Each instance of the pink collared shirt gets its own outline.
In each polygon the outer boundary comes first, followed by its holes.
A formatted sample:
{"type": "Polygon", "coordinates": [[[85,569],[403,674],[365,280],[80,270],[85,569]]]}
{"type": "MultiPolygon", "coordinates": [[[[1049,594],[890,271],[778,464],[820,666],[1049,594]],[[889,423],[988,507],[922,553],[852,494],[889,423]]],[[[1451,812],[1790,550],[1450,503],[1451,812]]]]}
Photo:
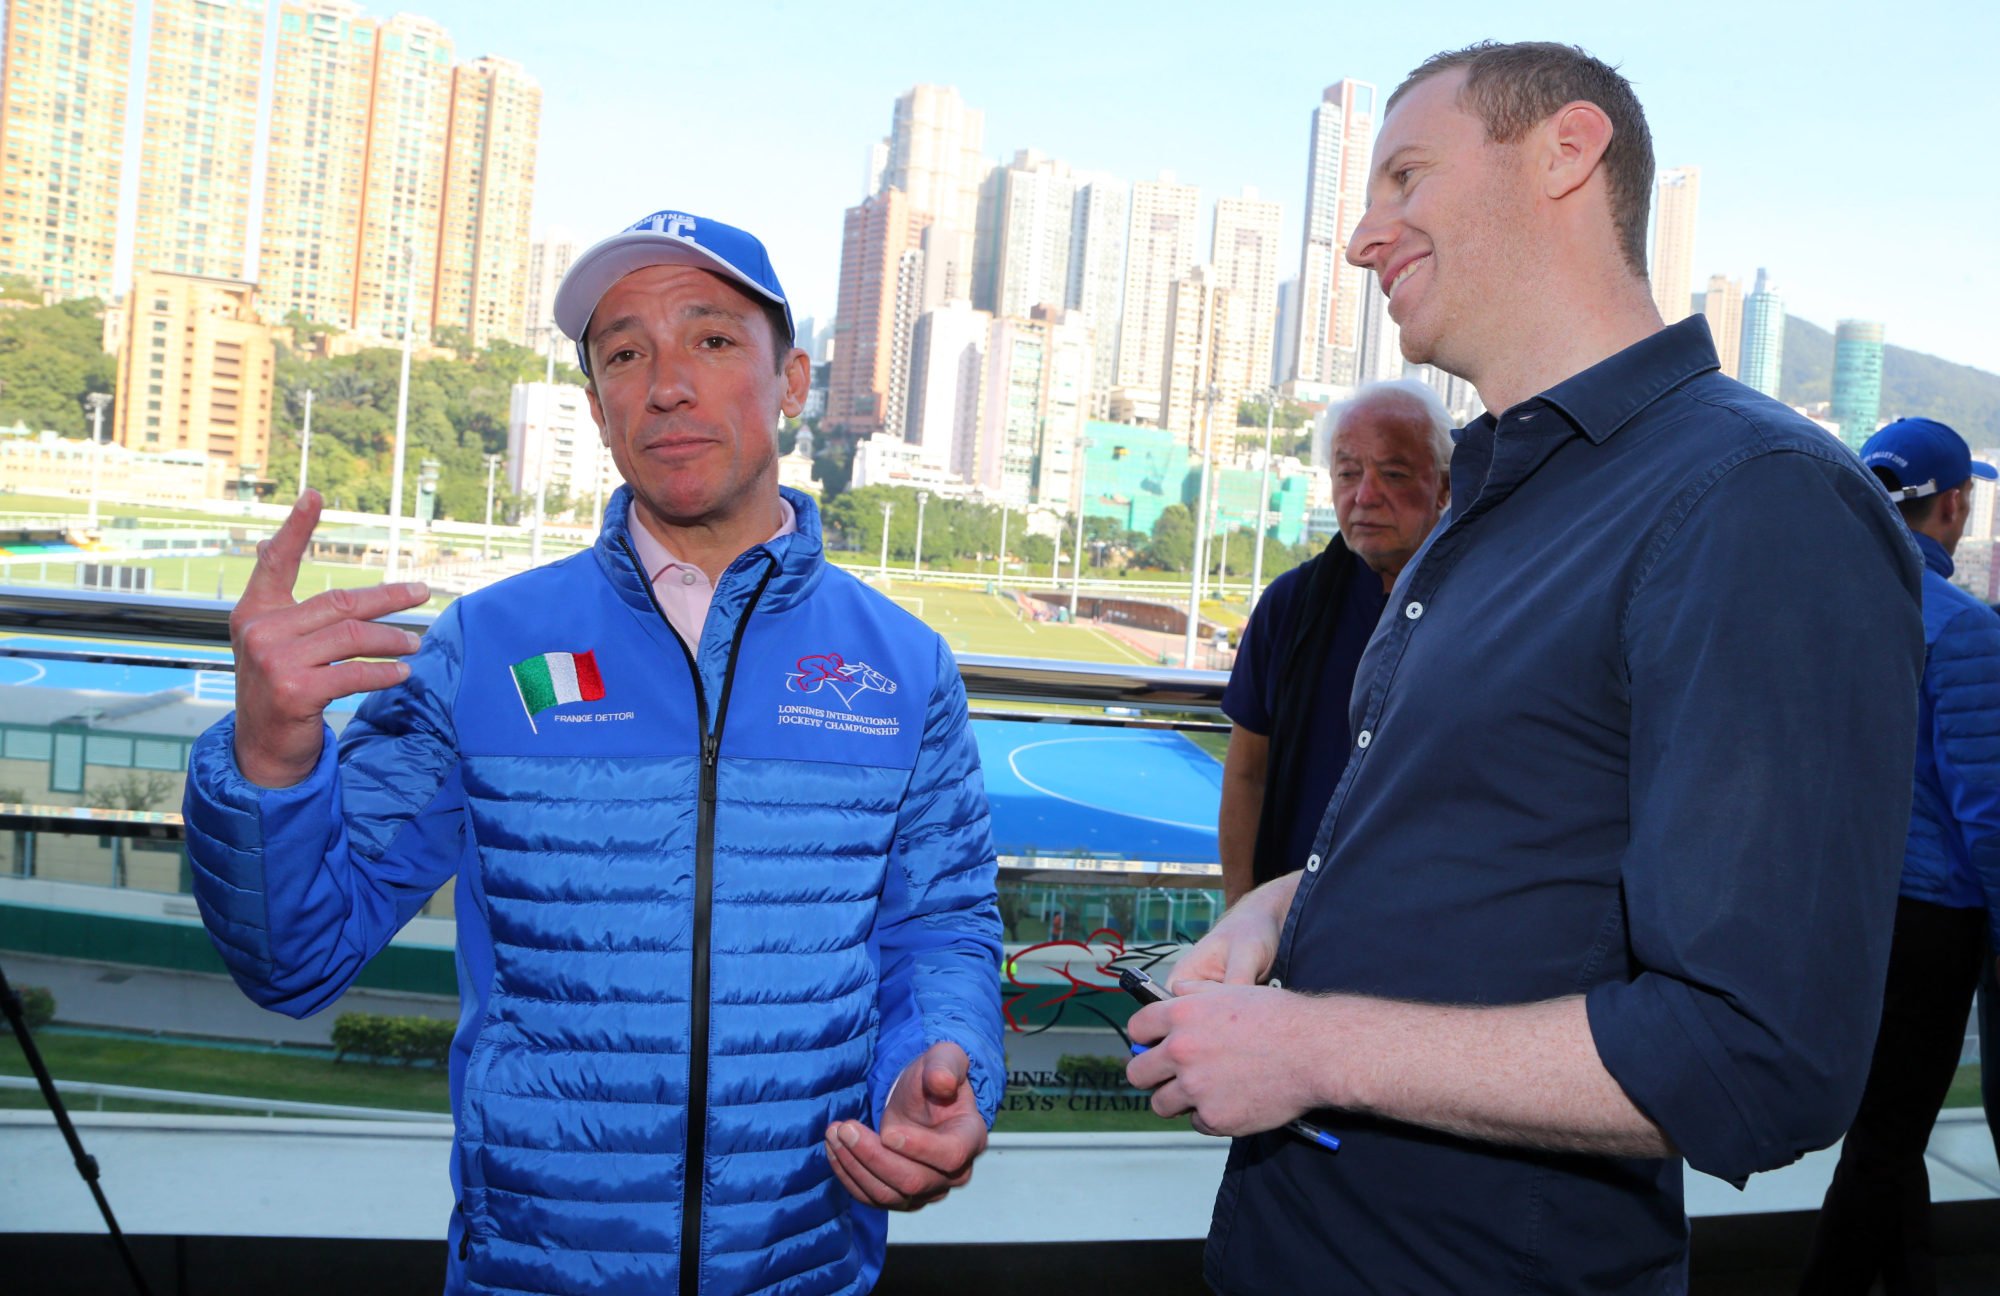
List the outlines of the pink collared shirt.
{"type": "MultiPolygon", "coordinates": [[[[698,657],[703,626],[714,594],[714,584],[703,570],[674,556],[643,523],[634,517],[627,523],[637,557],[649,577],[660,606],[669,623],[691,653],[698,657]]],[[[781,521],[771,540],[797,532],[795,509],[780,495],[781,521]]]]}

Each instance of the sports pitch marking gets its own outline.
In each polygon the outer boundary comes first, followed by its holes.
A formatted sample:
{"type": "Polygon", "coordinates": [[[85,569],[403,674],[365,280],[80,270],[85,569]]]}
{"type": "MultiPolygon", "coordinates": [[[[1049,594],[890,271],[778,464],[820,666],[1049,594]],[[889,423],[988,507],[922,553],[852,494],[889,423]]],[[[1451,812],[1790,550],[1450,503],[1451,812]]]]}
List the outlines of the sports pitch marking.
{"type": "Polygon", "coordinates": [[[1016,779],[1026,787],[1045,796],[1094,811],[1165,826],[1213,834],[1216,830],[1215,824],[1180,821],[1105,806],[1100,803],[1072,797],[1035,782],[1024,774],[1020,767],[1019,758],[1025,752],[1045,747],[1104,742],[1104,738],[1060,738],[1022,744],[1015,747],[1008,754],[1009,766],[1016,779]]]}

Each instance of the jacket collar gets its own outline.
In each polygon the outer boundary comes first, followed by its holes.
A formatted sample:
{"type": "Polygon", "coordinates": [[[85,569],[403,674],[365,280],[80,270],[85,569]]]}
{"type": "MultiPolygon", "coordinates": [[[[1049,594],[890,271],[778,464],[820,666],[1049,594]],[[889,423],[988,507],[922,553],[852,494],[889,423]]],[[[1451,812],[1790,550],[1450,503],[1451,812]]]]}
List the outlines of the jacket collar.
{"type": "Polygon", "coordinates": [[[1955,564],[1952,557],[1936,539],[1920,532],[1911,531],[1911,535],[1915,541],[1927,569],[1948,579],[1955,573],[1955,564]]]}
{"type": "MultiPolygon", "coordinates": [[[[824,573],[824,554],[820,515],[811,497],[793,488],[781,487],[781,494],[794,510],[796,529],[792,533],[761,542],[734,559],[717,582],[718,596],[724,586],[743,579],[742,572],[752,572],[751,580],[759,579],[765,563],[774,563],[778,566],[758,605],[767,610],[784,610],[808,596],[824,573]]],[[[637,611],[650,613],[653,601],[630,542],[631,487],[622,484],[607,503],[593,551],[598,563],[620,598],[637,611]]]]}

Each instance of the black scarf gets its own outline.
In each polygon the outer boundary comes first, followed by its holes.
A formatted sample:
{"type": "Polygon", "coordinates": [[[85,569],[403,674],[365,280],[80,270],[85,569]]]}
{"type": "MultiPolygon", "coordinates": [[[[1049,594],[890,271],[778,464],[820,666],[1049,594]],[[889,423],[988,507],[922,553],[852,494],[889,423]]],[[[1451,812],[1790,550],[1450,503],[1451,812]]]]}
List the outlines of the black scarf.
{"type": "Polygon", "coordinates": [[[1284,839],[1297,801],[1303,794],[1304,775],[1314,736],[1309,731],[1316,697],[1350,579],[1373,577],[1336,534],[1322,553],[1304,564],[1303,584],[1290,634],[1271,659],[1277,685],[1264,788],[1253,861],[1253,878],[1257,886],[1303,867],[1300,860],[1283,858],[1284,839]]]}

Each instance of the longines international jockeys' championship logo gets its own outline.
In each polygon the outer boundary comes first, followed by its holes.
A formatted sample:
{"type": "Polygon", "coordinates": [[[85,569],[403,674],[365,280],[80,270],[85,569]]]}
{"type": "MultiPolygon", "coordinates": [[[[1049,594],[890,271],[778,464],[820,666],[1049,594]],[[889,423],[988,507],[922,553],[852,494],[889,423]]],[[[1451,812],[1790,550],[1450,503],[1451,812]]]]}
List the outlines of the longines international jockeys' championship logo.
{"type": "Polygon", "coordinates": [[[873,736],[893,736],[901,730],[898,718],[855,712],[856,699],[867,692],[893,696],[898,690],[897,682],[863,662],[848,663],[840,653],[826,652],[802,656],[787,676],[785,686],[788,691],[836,701],[841,710],[833,711],[814,706],[785,704],[779,707],[779,723],[867,734],[873,736]]]}

